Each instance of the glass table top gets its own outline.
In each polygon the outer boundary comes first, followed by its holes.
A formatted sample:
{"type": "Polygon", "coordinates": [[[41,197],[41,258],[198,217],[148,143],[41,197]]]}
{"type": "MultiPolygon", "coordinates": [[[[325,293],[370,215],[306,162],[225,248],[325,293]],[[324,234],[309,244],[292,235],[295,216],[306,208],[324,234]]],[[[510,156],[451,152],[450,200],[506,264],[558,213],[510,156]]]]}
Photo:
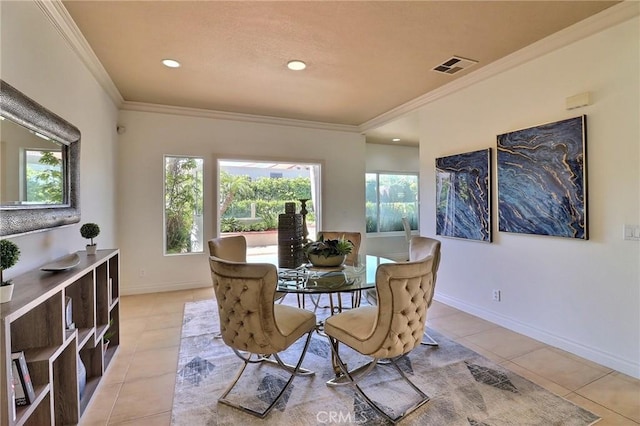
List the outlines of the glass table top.
{"type": "MultiPolygon", "coordinates": [[[[344,265],[340,267],[324,268],[315,267],[310,264],[304,264],[296,269],[279,268],[278,273],[279,277],[277,291],[288,293],[325,293],[348,292],[375,288],[375,276],[378,265],[385,263],[394,263],[394,261],[383,257],[368,255],[358,256],[358,262],[354,265],[344,265]]],[[[277,259],[273,258],[271,262],[263,257],[260,261],[277,264],[277,259]]]]}

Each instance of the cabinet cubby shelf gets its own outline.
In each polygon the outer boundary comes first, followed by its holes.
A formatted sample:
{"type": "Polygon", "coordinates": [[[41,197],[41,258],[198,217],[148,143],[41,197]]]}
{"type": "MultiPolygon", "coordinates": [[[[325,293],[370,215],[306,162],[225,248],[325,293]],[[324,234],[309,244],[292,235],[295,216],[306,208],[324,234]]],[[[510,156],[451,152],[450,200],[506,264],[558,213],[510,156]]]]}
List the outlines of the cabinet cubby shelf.
{"type": "Polygon", "coordinates": [[[80,409],[81,415],[85,411],[92,397],[100,382],[100,377],[93,377],[87,379],[86,385],[82,396],[80,400],[80,409]]]}
{"type": "Polygon", "coordinates": [[[99,250],[96,255],[87,255],[85,251],[77,252],[80,262],[72,269],[56,272],[33,270],[14,278],[15,289],[12,301],[1,305],[0,313],[0,424],[4,426],[77,424],[99,385],[106,369],[118,348],[120,328],[119,303],[119,251],[115,249],[99,250]],[[17,407],[14,401],[11,379],[11,353],[23,351],[35,392],[35,400],[29,405],[17,407]],[[69,299],[75,329],[66,329],[66,303],[69,299]],[[78,363],[81,359],[86,371],[86,383],[81,395],[78,363]],[[108,350],[104,351],[102,339],[108,328],[112,336],[108,350]]]}
{"type": "Polygon", "coordinates": [[[49,393],[50,389],[49,385],[34,386],[34,391],[36,396],[35,400],[32,404],[24,406],[17,407],[16,412],[16,425],[24,424],[25,421],[30,418],[31,415],[43,400],[49,393]]]}
{"type": "Polygon", "coordinates": [[[79,328],[77,337],[78,345],[79,350],[83,348],[88,342],[92,340],[91,338],[96,336],[95,335],[95,328],[91,328],[89,329],[80,329],[79,328]]]}

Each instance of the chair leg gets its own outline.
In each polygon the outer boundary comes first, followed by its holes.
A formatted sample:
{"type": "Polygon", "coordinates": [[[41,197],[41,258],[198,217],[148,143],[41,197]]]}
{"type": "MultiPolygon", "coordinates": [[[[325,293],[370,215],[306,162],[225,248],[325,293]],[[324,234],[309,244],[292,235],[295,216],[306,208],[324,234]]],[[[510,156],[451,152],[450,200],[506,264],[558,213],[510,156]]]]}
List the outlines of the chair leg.
{"type": "Polygon", "coordinates": [[[339,386],[347,384],[352,386],[361,397],[379,414],[394,424],[398,423],[405,417],[429,401],[429,397],[411,381],[397,364],[395,359],[389,359],[387,360],[396,370],[404,381],[408,383],[415,392],[419,395],[420,399],[398,416],[393,417],[387,413],[374,401],[366,394],[359,384],[362,379],[371,372],[378,363],[379,359],[374,358],[373,360],[366,364],[353,370],[349,371],[337,352],[339,343],[336,339],[329,337],[333,353],[343,375],[343,376],[327,382],[327,386],[339,386]]]}
{"type": "Polygon", "coordinates": [[[295,367],[285,363],[274,353],[275,361],[262,355],[253,354],[245,356],[238,351],[233,349],[237,356],[243,360],[243,365],[241,366],[234,379],[225,390],[218,400],[221,403],[261,418],[265,418],[282,398],[296,376],[303,375],[312,375],[316,373],[301,368],[301,366],[310,343],[313,329],[307,335],[304,347],[295,367]],[[259,363],[266,362],[274,363],[290,373],[290,376],[286,383],[276,397],[266,409],[262,411],[258,411],[248,407],[232,402],[226,398],[238,382],[245,370],[247,365],[251,363],[259,363]],[[257,359],[251,359],[253,355],[257,355],[257,359]]]}
{"type": "Polygon", "coordinates": [[[362,298],[362,291],[360,290],[351,293],[352,299],[352,309],[354,309],[360,306],[362,298]]]}
{"type": "Polygon", "coordinates": [[[439,346],[438,342],[436,341],[425,331],[423,335],[423,339],[421,342],[422,345],[432,346],[436,347],[439,346]]]}
{"type": "MultiPolygon", "coordinates": [[[[281,359],[277,354],[273,354],[276,361],[275,363],[285,370],[295,375],[300,376],[310,376],[315,375],[315,372],[301,367],[297,368],[292,365],[284,363],[281,359]]],[[[263,361],[273,363],[272,359],[266,359],[263,361]]]]}

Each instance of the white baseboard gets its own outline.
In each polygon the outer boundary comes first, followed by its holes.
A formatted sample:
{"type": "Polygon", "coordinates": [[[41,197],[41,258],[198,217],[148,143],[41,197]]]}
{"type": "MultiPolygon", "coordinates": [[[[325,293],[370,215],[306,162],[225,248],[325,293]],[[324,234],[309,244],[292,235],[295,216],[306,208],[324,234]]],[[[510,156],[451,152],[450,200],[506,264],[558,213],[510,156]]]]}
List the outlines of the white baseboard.
{"type": "Polygon", "coordinates": [[[636,378],[640,379],[640,363],[636,360],[631,360],[623,359],[613,354],[604,351],[598,348],[590,347],[574,341],[567,337],[556,335],[521,322],[474,305],[468,303],[455,298],[440,294],[436,294],[435,300],[504,327],[510,330],[520,333],[549,345],[569,352],[578,356],[636,378]]]}
{"type": "Polygon", "coordinates": [[[168,283],[140,286],[134,286],[121,287],[120,291],[123,296],[130,295],[144,294],[160,292],[166,292],[184,290],[191,290],[201,288],[211,287],[211,282],[204,282],[196,281],[194,282],[168,283]]]}

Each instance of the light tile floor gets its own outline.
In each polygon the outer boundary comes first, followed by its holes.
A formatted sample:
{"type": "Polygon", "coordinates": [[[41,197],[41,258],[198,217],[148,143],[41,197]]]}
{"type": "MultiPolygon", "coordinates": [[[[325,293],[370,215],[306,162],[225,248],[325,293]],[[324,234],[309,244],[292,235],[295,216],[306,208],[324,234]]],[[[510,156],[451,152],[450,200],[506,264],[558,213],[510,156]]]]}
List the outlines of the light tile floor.
{"type": "MultiPolygon", "coordinates": [[[[121,297],[121,342],[119,350],[80,422],[83,426],[106,425],[170,426],[172,402],[178,356],[184,303],[213,298],[213,292],[210,288],[121,297]]],[[[436,301],[429,310],[428,325],[434,329],[547,389],[603,417],[597,426],[611,426],[640,425],[640,381],[625,375],[470,315],[436,301]]],[[[212,404],[217,397],[212,394],[212,404]]]]}

